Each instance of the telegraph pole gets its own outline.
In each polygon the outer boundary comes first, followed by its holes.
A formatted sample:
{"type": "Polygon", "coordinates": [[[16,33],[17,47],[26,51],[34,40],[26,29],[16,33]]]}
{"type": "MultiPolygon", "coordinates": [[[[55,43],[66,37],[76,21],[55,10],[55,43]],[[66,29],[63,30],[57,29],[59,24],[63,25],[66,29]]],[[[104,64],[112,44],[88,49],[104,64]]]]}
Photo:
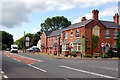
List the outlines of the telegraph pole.
{"type": "Polygon", "coordinates": [[[24,49],[25,39],[24,41],[25,37],[25,32],[24,30],[24,34],[23,43],[23,52],[24,54],[24,49]]]}

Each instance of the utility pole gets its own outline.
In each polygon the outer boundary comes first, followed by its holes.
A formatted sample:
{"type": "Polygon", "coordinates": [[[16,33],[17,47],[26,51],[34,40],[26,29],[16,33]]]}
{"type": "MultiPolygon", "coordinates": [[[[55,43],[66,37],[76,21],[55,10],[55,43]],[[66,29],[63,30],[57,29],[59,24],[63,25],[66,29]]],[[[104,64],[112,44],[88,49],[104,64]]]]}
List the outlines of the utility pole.
{"type": "Polygon", "coordinates": [[[25,30],[24,32],[23,43],[23,52],[24,54],[24,50],[25,40],[25,30]]]}

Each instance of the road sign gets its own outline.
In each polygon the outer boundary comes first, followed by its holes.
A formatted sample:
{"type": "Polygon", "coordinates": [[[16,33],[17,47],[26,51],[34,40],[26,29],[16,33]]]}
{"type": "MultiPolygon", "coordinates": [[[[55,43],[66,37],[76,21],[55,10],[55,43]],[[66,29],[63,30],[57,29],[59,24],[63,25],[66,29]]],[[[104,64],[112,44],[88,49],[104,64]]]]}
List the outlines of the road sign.
{"type": "Polygon", "coordinates": [[[26,42],[25,46],[28,47],[29,47],[29,42],[26,42]]]}
{"type": "Polygon", "coordinates": [[[101,47],[104,47],[104,43],[101,43],[101,47]]]}
{"type": "Polygon", "coordinates": [[[26,35],[26,39],[24,40],[29,41],[30,40],[28,35],[27,37],[26,35]]]}

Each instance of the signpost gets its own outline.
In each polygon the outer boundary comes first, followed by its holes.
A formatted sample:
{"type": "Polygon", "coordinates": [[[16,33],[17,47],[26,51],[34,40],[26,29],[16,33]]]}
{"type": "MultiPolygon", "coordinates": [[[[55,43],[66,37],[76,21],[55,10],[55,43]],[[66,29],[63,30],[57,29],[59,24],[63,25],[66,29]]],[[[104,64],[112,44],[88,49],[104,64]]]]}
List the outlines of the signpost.
{"type": "Polygon", "coordinates": [[[101,43],[102,51],[103,59],[104,57],[104,43],[101,43]]]}

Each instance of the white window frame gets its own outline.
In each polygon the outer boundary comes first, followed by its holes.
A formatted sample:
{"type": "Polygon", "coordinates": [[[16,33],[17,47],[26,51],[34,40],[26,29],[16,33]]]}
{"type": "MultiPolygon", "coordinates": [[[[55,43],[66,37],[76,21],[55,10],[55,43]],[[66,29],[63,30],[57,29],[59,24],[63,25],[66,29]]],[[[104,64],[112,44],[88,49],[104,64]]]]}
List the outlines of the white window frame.
{"type": "Polygon", "coordinates": [[[71,31],[70,34],[70,39],[72,39],[73,39],[73,31],[71,31]],[[71,35],[71,33],[72,33],[72,34],[71,35]],[[71,37],[72,37],[72,38],[71,38],[71,37]]]}
{"type": "Polygon", "coordinates": [[[76,51],[76,50],[74,50],[74,47],[77,46],[77,51],[81,52],[81,48],[80,49],[79,51],[78,48],[80,46],[81,47],[81,43],[73,43],[73,51],[76,51]],[[74,44],[77,44],[77,45],[74,45],[74,44]],[[79,44],[80,44],[80,45],[79,44]]]}
{"type": "Polygon", "coordinates": [[[65,39],[67,39],[68,35],[67,32],[63,35],[65,35],[65,39]]]}
{"type": "Polygon", "coordinates": [[[68,51],[68,50],[67,47],[68,49],[67,45],[70,46],[68,44],[64,44],[63,46],[62,44],[62,51],[68,51]]]}
{"type": "Polygon", "coordinates": [[[76,30],[76,38],[80,38],[80,30],[76,30]],[[79,37],[77,37],[77,35],[79,35],[79,37]],[[77,32],[77,31],[79,31],[77,32]],[[78,32],[79,32],[79,33],[78,32]]]}
{"type": "Polygon", "coordinates": [[[114,36],[113,34],[114,39],[118,39],[118,31],[114,31],[114,36]]]}
{"type": "Polygon", "coordinates": [[[107,39],[110,38],[110,32],[109,30],[106,30],[106,37],[107,39]],[[108,34],[109,36],[109,37],[107,36],[108,34]],[[108,31],[108,32],[107,33],[107,31],[108,31]]]}

